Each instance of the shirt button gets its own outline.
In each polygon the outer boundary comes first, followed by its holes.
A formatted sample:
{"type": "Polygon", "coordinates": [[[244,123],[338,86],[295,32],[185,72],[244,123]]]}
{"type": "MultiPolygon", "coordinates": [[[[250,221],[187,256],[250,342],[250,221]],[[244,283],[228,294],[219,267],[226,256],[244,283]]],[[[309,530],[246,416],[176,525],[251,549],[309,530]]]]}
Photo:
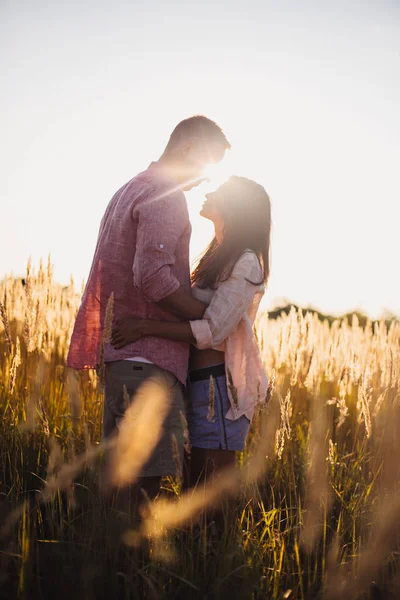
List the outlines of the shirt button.
{"type": "Polygon", "coordinates": [[[159,246],[160,249],[163,249],[164,247],[163,243],[162,245],[161,243],[159,246]]]}

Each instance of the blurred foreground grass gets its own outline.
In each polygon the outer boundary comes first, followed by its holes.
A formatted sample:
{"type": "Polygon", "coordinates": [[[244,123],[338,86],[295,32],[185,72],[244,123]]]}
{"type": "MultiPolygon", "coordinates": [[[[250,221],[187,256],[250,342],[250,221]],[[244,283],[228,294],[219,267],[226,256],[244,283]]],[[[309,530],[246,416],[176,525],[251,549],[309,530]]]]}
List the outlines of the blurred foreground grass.
{"type": "Polygon", "coordinates": [[[242,477],[226,481],[220,494],[234,498],[235,515],[229,514],[221,540],[198,517],[200,504],[179,496],[179,481],[165,480],[163,498],[154,504],[145,527],[137,531],[116,512],[108,510],[98,482],[98,473],[106,451],[100,445],[102,398],[95,373],[68,374],[65,367],[66,352],[80,296],[72,285],[62,288],[53,282],[51,264],[34,274],[29,266],[25,280],[7,279],[0,284],[1,311],[0,344],[0,598],[152,598],[314,599],[399,598],[400,440],[400,325],[397,321],[359,324],[357,320],[320,321],[317,315],[294,310],[274,320],[261,315],[256,326],[268,374],[275,373],[275,388],[270,402],[255,417],[246,453],[237,456],[242,477]],[[253,463],[256,473],[247,473],[253,463]],[[156,517],[160,526],[152,528],[156,517]]]}

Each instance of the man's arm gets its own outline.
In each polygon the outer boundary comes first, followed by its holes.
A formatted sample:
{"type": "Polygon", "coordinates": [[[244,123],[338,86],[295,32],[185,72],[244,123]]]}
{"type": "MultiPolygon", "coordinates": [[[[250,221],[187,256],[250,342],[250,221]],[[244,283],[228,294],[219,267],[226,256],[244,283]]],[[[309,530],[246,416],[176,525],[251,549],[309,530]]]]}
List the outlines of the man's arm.
{"type": "Polygon", "coordinates": [[[175,341],[183,342],[190,344],[196,341],[189,322],[169,322],[145,320],[127,318],[121,320],[113,326],[111,341],[112,345],[117,349],[122,348],[128,344],[133,343],[145,336],[154,336],[175,341]]]}
{"type": "Polygon", "coordinates": [[[179,287],[178,289],[158,302],[161,307],[173,313],[180,318],[187,321],[192,320],[201,320],[207,307],[207,305],[195,298],[189,293],[179,287]]]}
{"type": "Polygon", "coordinates": [[[132,267],[134,284],[143,294],[147,301],[156,303],[179,289],[180,283],[170,269],[176,263],[175,252],[177,244],[188,225],[188,219],[186,202],[181,192],[167,193],[161,196],[157,196],[157,190],[153,190],[148,198],[134,207],[133,216],[138,222],[135,256],[132,267]]]}
{"type": "MultiPolygon", "coordinates": [[[[246,252],[237,262],[229,279],[220,283],[206,311],[204,305],[195,300],[193,309],[198,311],[200,316],[196,319],[185,320],[184,322],[166,322],[129,318],[123,318],[114,325],[111,342],[115,348],[119,349],[146,336],[153,336],[193,344],[200,350],[208,348],[217,348],[237,326],[255,296],[259,291],[259,286],[252,283],[262,281],[262,270],[257,257],[251,252],[246,252]],[[201,317],[205,311],[205,318],[201,317]]],[[[189,313],[193,299],[185,291],[178,294],[179,290],[169,296],[174,296],[168,307],[180,308],[182,313],[189,313]]]]}
{"type": "Polygon", "coordinates": [[[186,201],[180,190],[153,198],[150,198],[135,210],[134,217],[138,219],[138,226],[136,250],[133,268],[133,277],[135,285],[142,291],[148,301],[157,303],[164,309],[184,320],[191,320],[201,319],[207,306],[196,299],[188,292],[182,289],[179,282],[171,272],[171,268],[175,262],[175,251],[177,243],[189,224],[186,201]]]}

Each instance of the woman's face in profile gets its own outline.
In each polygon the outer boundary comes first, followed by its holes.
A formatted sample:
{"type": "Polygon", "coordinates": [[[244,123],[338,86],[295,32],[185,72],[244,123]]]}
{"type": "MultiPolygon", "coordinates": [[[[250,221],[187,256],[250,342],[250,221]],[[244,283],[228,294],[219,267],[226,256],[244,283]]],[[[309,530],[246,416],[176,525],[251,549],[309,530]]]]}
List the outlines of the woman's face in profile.
{"type": "Polygon", "coordinates": [[[219,222],[224,219],[221,211],[221,207],[224,201],[223,185],[221,187],[216,190],[205,195],[206,199],[204,203],[200,212],[200,215],[214,222],[219,222]]]}
{"type": "Polygon", "coordinates": [[[206,195],[206,199],[204,203],[200,212],[201,216],[214,222],[221,219],[221,215],[218,209],[218,201],[217,192],[213,192],[206,195]]]}

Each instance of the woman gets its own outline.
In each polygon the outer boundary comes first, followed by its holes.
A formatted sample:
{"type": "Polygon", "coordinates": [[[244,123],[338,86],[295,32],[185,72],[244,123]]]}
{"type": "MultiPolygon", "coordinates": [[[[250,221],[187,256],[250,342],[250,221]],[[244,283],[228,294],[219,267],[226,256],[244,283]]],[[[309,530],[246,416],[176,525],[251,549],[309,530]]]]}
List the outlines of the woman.
{"type": "MultiPolygon", "coordinates": [[[[200,214],[214,223],[215,236],[192,274],[192,294],[208,305],[202,320],[183,322],[137,321],[129,328],[135,340],[139,334],[189,342],[192,346],[189,365],[187,418],[191,448],[188,478],[188,483],[192,485],[225,467],[235,465],[235,452],[243,450],[256,402],[264,400],[268,384],[253,329],[253,324],[269,273],[269,256],[271,221],[271,209],[269,196],[262,186],[246,178],[232,177],[215,192],[207,195],[200,214]]],[[[112,343],[117,347],[127,344],[126,330],[122,338],[117,324],[113,331],[112,343]]]]}

